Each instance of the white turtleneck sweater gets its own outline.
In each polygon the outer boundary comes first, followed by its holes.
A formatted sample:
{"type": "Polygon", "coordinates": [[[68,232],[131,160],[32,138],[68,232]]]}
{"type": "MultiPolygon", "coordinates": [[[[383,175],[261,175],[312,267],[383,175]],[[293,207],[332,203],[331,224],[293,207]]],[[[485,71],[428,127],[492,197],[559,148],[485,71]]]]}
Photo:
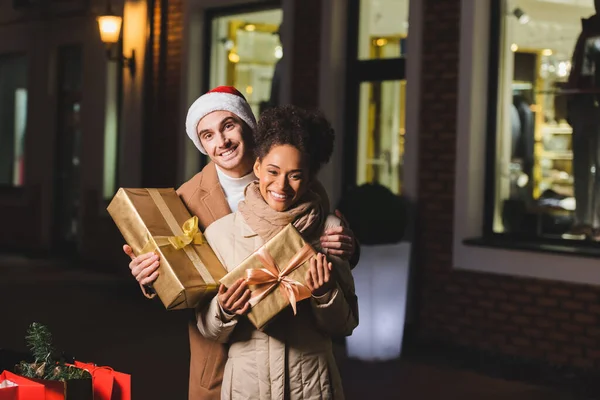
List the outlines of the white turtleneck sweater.
{"type": "Polygon", "coordinates": [[[248,184],[257,179],[254,173],[252,172],[240,178],[233,178],[227,175],[216,165],[216,169],[219,181],[223,189],[227,201],[232,212],[236,212],[238,208],[238,203],[244,199],[244,189],[248,184]]]}

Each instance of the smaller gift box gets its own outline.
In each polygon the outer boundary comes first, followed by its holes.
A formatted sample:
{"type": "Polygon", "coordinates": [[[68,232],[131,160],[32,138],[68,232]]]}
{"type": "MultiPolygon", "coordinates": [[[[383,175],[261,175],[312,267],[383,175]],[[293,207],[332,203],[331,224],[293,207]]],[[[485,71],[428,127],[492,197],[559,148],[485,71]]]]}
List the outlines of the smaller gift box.
{"type": "Polygon", "coordinates": [[[296,315],[296,303],[311,296],[311,292],[306,285],[305,276],[310,267],[310,260],[316,257],[316,252],[302,237],[291,223],[245,260],[237,267],[220,280],[227,288],[241,278],[245,278],[252,292],[251,305],[251,310],[248,314],[249,319],[257,329],[262,329],[267,323],[284,309],[290,305],[296,315]]]}
{"type": "Polygon", "coordinates": [[[153,289],[167,309],[193,308],[203,301],[211,298],[217,292],[220,280],[227,272],[203,237],[198,227],[198,217],[192,217],[174,189],[128,189],[120,188],[107,209],[126,241],[133,249],[134,254],[138,255],[154,251],[160,253],[159,276],[153,285],[153,289]]]}

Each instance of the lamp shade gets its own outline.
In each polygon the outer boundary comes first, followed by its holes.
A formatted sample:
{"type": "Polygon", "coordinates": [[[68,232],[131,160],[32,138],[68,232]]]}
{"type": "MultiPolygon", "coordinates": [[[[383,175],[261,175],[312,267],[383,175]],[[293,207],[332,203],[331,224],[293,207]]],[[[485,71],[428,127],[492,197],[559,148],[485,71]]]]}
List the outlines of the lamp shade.
{"type": "Polygon", "coordinates": [[[96,18],[98,23],[102,42],[109,44],[113,43],[117,43],[119,40],[120,33],[122,21],[122,17],[114,15],[103,15],[96,18]]]}

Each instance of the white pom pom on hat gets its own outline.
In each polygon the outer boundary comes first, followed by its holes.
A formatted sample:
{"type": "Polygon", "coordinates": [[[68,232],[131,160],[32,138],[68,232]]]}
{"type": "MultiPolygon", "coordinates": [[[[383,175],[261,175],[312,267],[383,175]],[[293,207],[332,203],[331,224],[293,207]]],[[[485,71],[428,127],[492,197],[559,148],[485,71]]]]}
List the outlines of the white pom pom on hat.
{"type": "Polygon", "coordinates": [[[256,120],[249,104],[244,97],[235,87],[229,86],[220,86],[213,89],[201,96],[190,106],[186,119],[186,133],[202,154],[207,154],[201,143],[197,133],[197,128],[198,124],[202,118],[210,113],[217,111],[228,111],[236,115],[248,125],[254,132],[256,128],[256,120]]]}

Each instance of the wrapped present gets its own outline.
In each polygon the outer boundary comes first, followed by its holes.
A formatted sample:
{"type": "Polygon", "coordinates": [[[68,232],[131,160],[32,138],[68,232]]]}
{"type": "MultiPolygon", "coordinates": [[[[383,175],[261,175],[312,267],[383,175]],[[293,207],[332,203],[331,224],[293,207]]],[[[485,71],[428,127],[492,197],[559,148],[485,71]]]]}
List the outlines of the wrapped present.
{"type": "Polygon", "coordinates": [[[310,291],[305,284],[305,275],[310,267],[310,260],[316,256],[314,249],[307,243],[293,226],[290,224],[245,260],[237,267],[220,280],[227,288],[241,278],[245,278],[252,293],[251,301],[251,310],[248,314],[249,319],[257,329],[261,329],[274,317],[290,305],[296,315],[296,303],[311,296],[310,291]]]}
{"type": "Polygon", "coordinates": [[[153,283],[153,289],[167,309],[195,308],[201,301],[211,298],[218,290],[219,281],[227,272],[203,237],[199,230],[197,217],[192,217],[174,189],[128,189],[120,188],[107,209],[126,241],[132,248],[136,255],[154,251],[160,254],[159,278],[153,283]]]}

